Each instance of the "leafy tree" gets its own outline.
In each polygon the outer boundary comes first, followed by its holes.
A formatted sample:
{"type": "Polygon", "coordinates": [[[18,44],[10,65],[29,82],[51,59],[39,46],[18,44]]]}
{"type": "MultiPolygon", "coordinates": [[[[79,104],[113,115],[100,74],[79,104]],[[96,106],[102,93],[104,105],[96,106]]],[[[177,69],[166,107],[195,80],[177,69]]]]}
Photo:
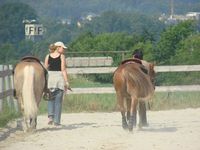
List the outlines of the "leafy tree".
{"type": "MultiPolygon", "coordinates": [[[[57,1],[53,0],[44,1],[22,0],[19,1],[30,5],[31,6],[38,12],[39,16],[43,16],[50,19],[55,18],[60,18],[58,19],[65,18],[75,17],[79,18],[91,12],[95,13],[96,14],[100,14],[103,12],[113,10],[113,11],[122,12],[141,12],[151,16],[157,14],[157,15],[162,13],[169,14],[170,10],[169,5],[170,1],[168,0],[61,0],[57,1]]],[[[199,11],[199,8],[200,4],[199,0],[175,0],[174,2],[174,6],[177,14],[184,14],[189,11],[199,11]]],[[[10,2],[17,2],[20,0],[1,0],[0,3],[12,1],[10,2]]]]}
{"type": "Polygon", "coordinates": [[[37,16],[35,10],[32,9],[29,5],[22,3],[7,3],[1,6],[0,7],[0,21],[1,19],[0,26],[0,44],[6,42],[16,43],[24,39],[24,27],[23,20],[26,19],[37,19],[37,16]]]}
{"type": "Polygon", "coordinates": [[[154,59],[154,47],[151,41],[148,41],[144,42],[139,42],[135,45],[134,46],[132,49],[134,50],[137,49],[143,49],[144,56],[144,60],[151,62],[152,62],[156,61],[154,59]]]}
{"type": "Polygon", "coordinates": [[[13,44],[7,43],[3,44],[1,44],[0,47],[0,64],[11,64],[13,59],[14,59],[15,55],[13,52],[14,52],[14,48],[13,44]]]}
{"type": "Polygon", "coordinates": [[[108,51],[123,51],[128,50],[135,44],[139,41],[139,38],[137,36],[133,35],[129,35],[125,33],[104,33],[96,35],[95,35],[90,32],[89,32],[82,34],[82,35],[70,44],[70,51],[78,51],[82,52],[95,51],[105,51],[105,53],[108,53],[108,51]]]}
{"type": "Polygon", "coordinates": [[[195,25],[193,21],[184,21],[186,22],[182,22],[174,26],[172,26],[167,29],[161,34],[161,38],[159,42],[158,43],[157,48],[155,52],[155,60],[161,64],[164,64],[169,63],[171,57],[173,57],[176,53],[176,51],[179,46],[180,42],[189,36],[193,33],[195,32],[195,25]]]}
{"type": "Polygon", "coordinates": [[[15,51],[16,60],[17,58],[18,60],[22,58],[21,57],[27,56],[28,55],[32,55],[33,53],[33,45],[34,45],[33,41],[29,40],[24,40],[20,41],[15,51]]]}
{"type": "Polygon", "coordinates": [[[74,51],[75,53],[75,51],[84,52],[92,51],[93,49],[93,43],[94,45],[93,40],[94,36],[93,35],[91,32],[85,32],[87,33],[82,33],[77,39],[70,44],[70,51],[74,51]]]}
{"type": "MultiPolygon", "coordinates": [[[[173,64],[178,65],[176,64],[183,65],[188,65],[192,64],[192,65],[200,63],[200,53],[199,48],[200,50],[200,45],[199,41],[200,39],[200,35],[194,32],[193,33],[193,29],[189,30],[188,28],[192,27],[191,25],[190,27],[177,31],[183,31],[178,33],[183,36],[182,37],[181,39],[179,36],[179,40],[175,46],[175,48],[174,55],[170,55],[172,56],[168,59],[169,64],[173,64]]],[[[199,76],[199,72],[183,72],[179,73],[175,72],[177,73],[160,73],[157,77],[157,84],[173,85],[182,84],[198,84],[200,83],[199,76]]],[[[169,55],[167,52],[166,55],[169,55]]]]}
{"type": "Polygon", "coordinates": [[[187,65],[192,64],[190,65],[200,64],[200,34],[196,34],[198,35],[192,35],[180,42],[179,48],[178,48],[175,56],[171,58],[171,63],[176,64],[180,64],[184,65],[189,64],[187,65]]]}
{"type": "Polygon", "coordinates": [[[164,26],[161,22],[157,21],[157,19],[138,13],[121,13],[113,11],[107,11],[109,12],[105,12],[100,16],[95,18],[90,22],[85,24],[85,30],[89,31],[95,34],[106,33],[106,32],[110,33],[117,32],[122,32],[130,34],[134,34],[143,35],[144,40],[157,40],[160,33],[163,30],[164,26]]]}
{"type": "Polygon", "coordinates": [[[63,23],[56,19],[45,19],[41,20],[42,25],[43,24],[45,28],[44,37],[43,39],[48,42],[51,43],[57,41],[64,41],[62,42],[67,43],[72,40],[71,39],[73,34],[76,34],[76,31],[74,27],[75,26],[74,24],[72,25],[63,24],[63,23]]]}
{"type": "MultiPolygon", "coordinates": [[[[125,33],[103,33],[98,35],[94,35],[90,32],[87,32],[79,37],[76,41],[73,41],[70,45],[70,50],[68,51],[76,51],[78,50],[80,52],[87,52],[87,53],[87,56],[98,56],[98,54],[94,54],[93,51],[100,51],[105,53],[103,55],[102,53],[99,55],[110,56],[113,58],[115,66],[119,64],[122,60],[122,56],[118,54],[110,52],[113,51],[126,51],[130,50],[131,47],[138,42],[139,38],[136,36],[132,36],[125,33]],[[88,52],[92,52],[90,53],[88,53],[88,52]]],[[[112,75],[94,75],[94,79],[103,82],[111,82],[112,75]]],[[[91,80],[91,75],[90,78],[91,80]]]]}

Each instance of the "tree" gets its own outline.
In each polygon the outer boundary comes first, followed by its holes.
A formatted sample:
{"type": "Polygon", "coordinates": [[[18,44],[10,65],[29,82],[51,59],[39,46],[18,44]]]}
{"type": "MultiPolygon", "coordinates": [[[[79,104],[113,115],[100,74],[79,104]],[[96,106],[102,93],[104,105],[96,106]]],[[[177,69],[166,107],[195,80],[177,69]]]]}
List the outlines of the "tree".
{"type": "Polygon", "coordinates": [[[35,10],[32,9],[29,5],[22,3],[6,3],[0,7],[0,38],[0,44],[3,43],[7,42],[16,43],[24,39],[24,32],[25,34],[23,20],[26,19],[37,19],[37,16],[35,10]]]}
{"type": "Polygon", "coordinates": [[[144,56],[144,60],[151,62],[154,62],[154,55],[153,57],[154,53],[154,47],[151,41],[147,41],[145,42],[139,42],[133,46],[135,47],[132,48],[133,50],[138,49],[143,49],[144,56]]]}
{"type": "Polygon", "coordinates": [[[96,35],[95,35],[90,32],[87,32],[83,34],[78,38],[70,44],[70,50],[73,51],[79,51],[83,52],[94,51],[106,51],[104,52],[111,51],[116,51],[129,50],[133,45],[137,43],[139,39],[137,36],[133,35],[129,35],[125,33],[104,33],[96,35]]]}
{"type": "Polygon", "coordinates": [[[178,48],[175,56],[171,58],[171,63],[176,64],[188,65],[191,64],[191,65],[200,64],[200,34],[196,34],[198,35],[192,35],[187,38],[184,40],[180,42],[179,48],[178,48]]]}
{"type": "Polygon", "coordinates": [[[174,26],[172,26],[167,29],[161,34],[161,38],[159,42],[158,43],[157,47],[155,51],[155,60],[161,64],[166,64],[170,62],[170,58],[174,56],[176,53],[177,48],[178,48],[181,41],[185,39],[193,33],[195,33],[195,23],[192,21],[184,21],[186,22],[182,22],[174,26]]]}
{"type": "Polygon", "coordinates": [[[0,47],[0,64],[8,64],[12,63],[12,60],[14,60],[15,54],[13,52],[14,46],[13,45],[9,43],[4,43],[6,44],[1,44],[0,47]]]}
{"type": "Polygon", "coordinates": [[[85,30],[89,31],[95,34],[103,33],[110,32],[108,33],[119,32],[124,32],[130,34],[134,34],[143,35],[145,40],[149,39],[154,40],[158,39],[158,36],[163,29],[164,27],[164,25],[156,19],[152,17],[138,13],[121,13],[113,11],[107,11],[109,12],[105,12],[100,16],[95,18],[90,22],[85,24],[85,30]]]}
{"type": "Polygon", "coordinates": [[[94,37],[93,34],[90,32],[85,32],[87,33],[82,33],[79,37],[70,44],[70,50],[72,51],[85,52],[92,51],[93,49],[94,40],[93,42],[94,38],[93,40],[94,37]]]}

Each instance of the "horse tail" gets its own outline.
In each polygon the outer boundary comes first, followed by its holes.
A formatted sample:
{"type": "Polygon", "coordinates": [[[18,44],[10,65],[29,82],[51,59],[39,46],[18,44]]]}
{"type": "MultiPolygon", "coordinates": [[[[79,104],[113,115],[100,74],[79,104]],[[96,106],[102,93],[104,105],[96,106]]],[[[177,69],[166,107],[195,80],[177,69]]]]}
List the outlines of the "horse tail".
{"type": "Polygon", "coordinates": [[[141,71],[138,67],[127,67],[125,71],[124,69],[123,75],[126,80],[126,86],[127,90],[130,95],[134,95],[139,98],[149,99],[152,95],[154,90],[152,84],[148,78],[148,76],[141,71]]]}
{"type": "Polygon", "coordinates": [[[33,66],[28,65],[30,66],[25,66],[24,71],[24,81],[22,90],[22,94],[24,105],[24,114],[26,118],[34,118],[37,114],[38,108],[36,102],[36,100],[34,92],[34,72],[35,74],[33,66]]]}

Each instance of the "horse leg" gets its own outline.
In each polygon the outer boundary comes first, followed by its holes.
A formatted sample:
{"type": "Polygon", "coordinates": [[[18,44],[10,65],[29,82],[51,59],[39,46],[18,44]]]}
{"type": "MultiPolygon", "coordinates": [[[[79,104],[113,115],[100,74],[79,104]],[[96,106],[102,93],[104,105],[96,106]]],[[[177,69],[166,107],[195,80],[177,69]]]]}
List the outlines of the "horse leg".
{"type": "Polygon", "coordinates": [[[23,117],[23,123],[22,127],[24,132],[28,132],[29,130],[29,126],[30,128],[28,121],[30,119],[26,118],[24,111],[24,109],[23,105],[21,106],[23,117]]]}
{"type": "Polygon", "coordinates": [[[120,110],[122,117],[122,125],[123,129],[127,129],[128,127],[128,125],[126,119],[125,111],[124,102],[124,98],[119,94],[117,94],[117,98],[120,110]]]}
{"type": "Polygon", "coordinates": [[[130,119],[130,115],[131,103],[131,99],[129,98],[126,99],[127,111],[127,116],[126,117],[128,122],[130,119]]]}
{"type": "Polygon", "coordinates": [[[136,126],[136,122],[137,108],[138,100],[132,96],[131,97],[131,103],[130,118],[128,126],[130,132],[131,131],[133,130],[133,126],[136,126]]]}
{"type": "Polygon", "coordinates": [[[30,121],[30,125],[31,129],[36,129],[37,123],[37,117],[33,118],[31,118],[30,121]]]}
{"type": "Polygon", "coordinates": [[[28,128],[27,118],[25,117],[24,108],[23,99],[21,95],[19,95],[18,100],[21,110],[21,112],[23,116],[23,120],[22,127],[24,132],[27,132],[29,127],[28,128]]]}
{"type": "Polygon", "coordinates": [[[127,129],[128,127],[128,125],[126,119],[125,113],[122,113],[121,111],[122,117],[122,125],[123,129],[127,129]]]}
{"type": "Polygon", "coordinates": [[[146,112],[146,108],[145,101],[139,101],[139,127],[146,126],[148,126],[146,112]]]}
{"type": "Polygon", "coordinates": [[[35,119],[35,128],[36,130],[37,122],[37,116],[35,119]]]}
{"type": "Polygon", "coordinates": [[[30,131],[29,130],[29,125],[27,121],[28,120],[24,115],[23,123],[22,128],[23,126],[23,131],[26,132],[30,131]]]}

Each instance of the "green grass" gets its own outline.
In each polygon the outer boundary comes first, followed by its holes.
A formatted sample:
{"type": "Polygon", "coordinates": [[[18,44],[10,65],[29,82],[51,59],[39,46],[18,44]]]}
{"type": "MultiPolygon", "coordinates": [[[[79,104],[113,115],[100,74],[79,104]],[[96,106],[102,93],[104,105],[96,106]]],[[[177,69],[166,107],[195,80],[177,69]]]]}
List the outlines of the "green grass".
{"type": "MultiPolygon", "coordinates": [[[[111,112],[116,110],[116,105],[115,94],[79,94],[75,95],[68,95],[64,97],[62,108],[62,112],[68,113],[73,112],[93,112],[97,111],[102,112],[111,112]]],[[[43,100],[40,105],[40,112],[38,113],[42,114],[47,113],[47,101],[45,101],[43,100]]]]}
{"type": "Polygon", "coordinates": [[[70,76],[70,85],[72,88],[79,87],[77,88],[90,87],[112,87],[112,84],[111,83],[107,83],[103,84],[99,82],[95,82],[91,80],[88,79],[89,77],[82,75],[72,75],[74,76],[70,76]]]}
{"type": "Polygon", "coordinates": [[[0,127],[2,127],[6,126],[7,123],[12,120],[16,118],[20,117],[20,113],[17,113],[13,108],[8,106],[6,102],[7,101],[3,101],[3,109],[1,113],[0,111],[0,127]]]}
{"type": "MultiPolygon", "coordinates": [[[[75,95],[66,95],[63,102],[62,112],[64,113],[79,112],[109,112],[118,111],[117,106],[116,99],[116,95],[114,94],[79,94],[75,95]]],[[[160,110],[179,109],[190,108],[195,108],[200,107],[200,92],[175,92],[171,93],[155,93],[154,97],[153,98],[150,102],[150,104],[151,110],[155,111],[160,110]]],[[[106,84],[102,84],[97,82],[89,81],[86,77],[82,76],[73,76],[75,77],[70,77],[70,84],[72,87],[112,87],[111,83],[106,84]]],[[[4,101],[3,111],[1,112],[0,113],[0,127],[2,127],[6,125],[8,121],[21,116],[20,113],[16,113],[13,108],[8,107],[6,103],[6,101],[4,101]]],[[[39,110],[39,114],[47,114],[47,101],[42,100],[40,104],[39,110]]]]}
{"type": "Polygon", "coordinates": [[[63,108],[64,112],[77,112],[88,111],[86,112],[95,111],[103,111],[110,112],[116,110],[116,106],[115,95],[111,94],[83,94],[79,95],[70,95],[66,96],[63,104],[63,108]]]}
{"type": "MultiPolygon", "coordinates": [[[[116,95],[114,94],[78,94],[76,95],[69,95],[65,96],[63,103],[62,111],[63,113],[82,112],[109,112],[118,111],[117,106],[116,99],[116,95]]],[[[196,108],[200,107],[200,92],[174,92],[172,93],[155,93],[155,94],[153,98],[150,102],[150,110],[155,111],[162,110],[177,109],[192,108],[196,108]]],[[[14,109],[9,108],[5,102],[5,106],[2,112],[0,112],[0,127],[2,127],[6,125],[9,120],[20,117],[20,114],[15,112],[14,109]]],[[[42,100],[40,104],[39,110],[39,114],[47,114],[47,101],[42,100]]]]}
{"type": "MultiPolygon", "coordinates": [[[[100,111],[107,112],[118,111],[117,108],[116,95],[114,94],[78,94],[76,95],[68,95],[64,98],[62,112],[70,113],[71,112],[93,112],[100,111]]],[[[174,92],[172,93],[155,93],[154,97],[150,100],[150,104],[151,110],[155,111],[159,110],[178,109],[191,108],[195,108],[200,107],[200,92],[174,92]]],[[[43,100],[40,106],[40,113],[47,113],[47,102],[43,100]]]]}
{"type": "Polygon", "coordinates": [[[191,108],[195,108],[200,107],[200,92],[171,92],[169,93],[156,93],[150,104],[151,104],[152,110],[161,110],[178,109],[191,108]]]}

